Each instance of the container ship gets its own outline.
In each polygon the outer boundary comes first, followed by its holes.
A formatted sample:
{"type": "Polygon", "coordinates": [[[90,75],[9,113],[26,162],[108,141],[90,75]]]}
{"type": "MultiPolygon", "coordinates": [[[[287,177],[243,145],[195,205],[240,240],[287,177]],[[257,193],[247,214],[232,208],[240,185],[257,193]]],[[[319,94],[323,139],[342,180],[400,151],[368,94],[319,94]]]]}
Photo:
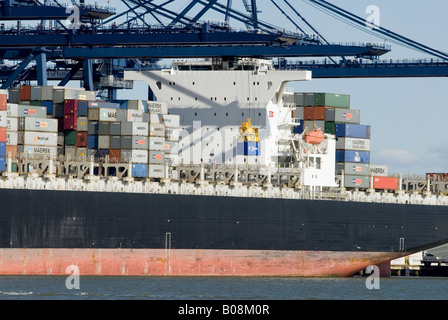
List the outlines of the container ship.
{"type": "Polygon", "coordinates": [[[370,265],[377,265],[386,274],[391,260],[448,243],[448,197],[441,193],[404,190],[404,178],[387,176],[383,166],[370,164],[370,125],[361,124],[359,110],[350,109],[350,96],[343,94],[291,92],[285,89],[290,81],[311,81],[311,71],[275,71],[272,61],[259,59],[213,60],[174,61],[170,69],[137,72],[125,70],[123,79],[147,82],[152,97],[147,100],[97,100],[95,92],[73,88],[26,85],[0,92],[0,274],[66,275],[70,266],[77,266],[81,275],[237,276],[351,276],[370,265]]]}

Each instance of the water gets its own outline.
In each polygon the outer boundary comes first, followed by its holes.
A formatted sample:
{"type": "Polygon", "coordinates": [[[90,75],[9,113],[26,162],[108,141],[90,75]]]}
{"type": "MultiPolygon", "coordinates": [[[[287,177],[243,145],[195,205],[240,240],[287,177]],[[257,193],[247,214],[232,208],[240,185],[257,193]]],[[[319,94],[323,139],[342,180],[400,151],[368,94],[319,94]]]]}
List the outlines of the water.
{"type": "Polygon", "coordinates": [[[79,276],[79,289],[67,289],[66,284],[67,276],[0,276],[0,300],[7,300],[182,300],[444,300],[448,299],[448,278],[412,277],[379,278],[379,289],[367,289],[366,284],[367,278],[316,278],[240,277],[137,277],[79,276]]]}

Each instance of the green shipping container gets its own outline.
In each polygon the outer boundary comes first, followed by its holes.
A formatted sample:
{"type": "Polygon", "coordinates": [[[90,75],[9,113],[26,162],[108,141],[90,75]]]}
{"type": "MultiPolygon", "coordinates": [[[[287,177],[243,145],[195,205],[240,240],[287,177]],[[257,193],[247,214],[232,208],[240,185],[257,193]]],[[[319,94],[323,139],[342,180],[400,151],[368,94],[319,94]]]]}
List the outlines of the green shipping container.
{"type": "Polygon", "coordinates": [[[42,101],[31,101],[30,104],[32,106],[43,106],[42,101]]]}
{"type": "Polygon", "coordinates": [[[64,137],[65,145],[68,146],[76,146],[77,131],[75,130],[69,130],[64,132],[64,137]]]}
{"type": "Polygon", "coordinates": [[[326,121],[324,127],[324,133],[332,134],[335,135],[336,131],[336,129],[335,122],[332,122],[326,121]]]}
{"type": "Polygon", "coordinates": [[[350,109],[350,95],[343,94],[323,93],[315,93],[314,95],[315,101],[315,105],[318,106],[333,107],[350,109]]]}

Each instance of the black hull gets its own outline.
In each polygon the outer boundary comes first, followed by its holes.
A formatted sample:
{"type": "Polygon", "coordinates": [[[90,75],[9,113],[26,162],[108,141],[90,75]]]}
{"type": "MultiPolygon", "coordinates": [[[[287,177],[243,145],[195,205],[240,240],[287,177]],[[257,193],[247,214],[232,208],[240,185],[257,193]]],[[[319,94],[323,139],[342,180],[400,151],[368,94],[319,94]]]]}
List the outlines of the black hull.
{"type": "Polygon", "coordinates": [[[279,250],[385,252],[414,252],[433,247],[448,242],[448,206],[436,206],[371,203],[344,201],[272,199],[164,194],[141,194],[74,191],[18,190],[2,189],[0,193],[0,248],[142,248],[163,249],[166,245],[167,233],[171,234],[171,249],[212,249],[279,250]]]}

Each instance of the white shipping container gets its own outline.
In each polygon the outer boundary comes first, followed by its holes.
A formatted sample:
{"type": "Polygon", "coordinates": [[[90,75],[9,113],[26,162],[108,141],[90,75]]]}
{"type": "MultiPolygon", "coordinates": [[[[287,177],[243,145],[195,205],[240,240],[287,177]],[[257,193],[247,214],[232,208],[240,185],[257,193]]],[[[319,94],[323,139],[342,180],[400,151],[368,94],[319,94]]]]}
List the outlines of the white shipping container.
{"type": "Polygon", "coordinates": [[[179,142],[177,141],[166,141],[165,139],[165,154],[173,154],[178,155],[179,153],[179,142]]]}
{"type": "Polygon", "coordinates": [[[169,154],[165,153],[164,158],[167,163],[174,166],[180,164],[181,160],[180,156],[177,154],[169,154]]]}
{"type": "Polygon", "coordinates": [[[148,136],[149,128],[149,124],[146,122],[132,122],[124,121],[126,122],[121,122],[121,135],[135,135],[148,136]]]}
{"type": "Polygon", "coordinates": [[[416,253],[415,253],[408,256],[408,262],[410,266],[418,266],[422,265],[421,259],[422,261],[423,257],[423,252],[421,251],[416,253]]]}
{"type": "Polygon", "coordinates": [[[24,140],[23,144],[25,145],[36,146],[57,146],[58,139],[58,135],[57,133],[47,132],[39,132],[25,131],[24,134],[24,140]]]}
{"type": "Polygon", "coordinates": [[[149,140],[149,150],[160,151],[164,151],[165,149],[165,138],[163,137],[150,137],[149,140]]]}
{"type": "Polygon", "coordinates": [[[386,165],[377,165],[371,164],[370,167],[370,174],[376,176],[388,176],[388,166],[386,165]]]}
{"type": "MultiPolygon", "coordinates": [[[[63,103],[65,99],[77,99],[86,100],[87,97],[85,93],[84,94],[85,89],[83,88],[72,88],[64,87],[58,86],[60,87],[54,87],[53,90],[53,102],[56,103],[63,103]]],[[[91,100],[95,100],[95,97],[94,99],[91,100]]]]}
{"type": "Polygon", "coordinates": [[[156,165],[158,164],[152,164],[148,166],[148,176],[151,178],[165,178],[165,166],[162,164],[156,165]]]}
{"type": "Polygon", "coordinates": [[[33,146],[26,145],[22,146],[18,146],[18,153],[22,152],[28,154],[29,157],[37,158],[41,158],[46,157],[56,158],[58,153],[58,147],[42,146],[33,146]]]}
{"type": "Polygon", "coordinates": [[[145,101],[141,100],[128,100],[126,101],[127,105],[127,109],[136,110],[145,111],[145,101]]]}
{"type": "Polygon", "coordinates": [[[57,133],[58,131],[58,120],[56,119],[42,118],[30,118],[26,117],[25,119],[24,117],[24,130],[30,131],[49,132],[53,132],[57,133]]]}
{"type": "Polygon", "coordinates": [[[34,101],[52,101],[53,99],[53,86],[32,86],[31,89],[31,100],[34,101]]]}
{"type": "Polygon", "coordinates": [[[391,260],[390,264],[392,265],[396,265],[400,266],[405,265],[405,257],[400,257],[402,258],[396,258],[398,259],[391,260]]]}
{"type": "Polygon", "coordinates": [[[336,149],[354,150],[365,151],[370,151],[370,139],[352,138],[342,138],[340,136],[336,142],[336,149]]]}
{"type": "MultiPolygon", "coordinates": [[[[143,150],[133,149],[129,152],[131,153],[127,155],[128,157],[127,161],[129,161],[129,156],[132,163],[142,163],[147,164],[148,162],[148,152],[147,150],[143,150]]],[[[122,160],[123,158],[123,153],[122,155],[122,160]]]]}
{"type": "Polygon", "coordinates": [[[151,113],[163,114],[167,114],[168,112],[168,103],[166,102],[160,102],[152,101],[148,101],[147,104],[147,110],[144,111],[151,113]]]}
{"type": "Polygon", "coordinates": [[[168,141],[179,141],[180,135],[180,128],[166,128],[165,131],[165,139],[168,141]]]}
{"type": "Polygon", "coordinates": [[[149,151],[149,155],[148,156],[150,165],[151,164],[163,164],[164,162],[164,152],[162,151],[149,151]]]}
{"type": "Polygon", "coordinates": [[[176,128],[180,127],[180,116],[178,115],[162,115],[162,123],[168,128],[176,128]]]}
{"type": "Polygon", "coordinates": [[[7,126],[6,124],[7,131],[18,131],[18,118],[9,118],[8,116],[7,121],[7,126]]]}
{"type": "Polygon", "coordinates": [[[117,110],[118,114],[118,121],[125,122],[125,121],[132,122],[143,122],[144,112],[140,110],[133,110],[119,109],[117,110]]]}
{"type": "Polygon", "coordinates": [[[7,105],[7,116],[10,117],[27,117],[42,118],[46,118],[47,114],[47,108],[45,107],[37,106],[33,106],[21,104],[17,104],[9,103],[7,105]]]}
{"type": "Polygon", "coordinates": [[[149,114],[149,122],[152,123],[162,123],[163,121],[163,115],[161,114],[160,114],[153,113],[149,114]]]}
{"type": "Polygon", "coordinates": [[[8,126],[7,111],[0,111],[0,127],[6,127],[8,126]]]}
{"type": "Polygon", "coordinates": [[[165,137],[165,126],[164,124],[150,123],[149,126],[149,136],[160,137],[165,137]]]}
{"type": "Polygon", "coordinates": [[[16,131],[8,131],[7,129],[6,140],[6,145],[9,146],[17,146],[18,144],[18,132],[16,131]]]}
{"type": "Polygon", "coordinates": [[[119,116],[118,113],[118,109],[104,108],[99,108],[99,121],[104,121],[113,122],[118,121],[119,116]]]}

